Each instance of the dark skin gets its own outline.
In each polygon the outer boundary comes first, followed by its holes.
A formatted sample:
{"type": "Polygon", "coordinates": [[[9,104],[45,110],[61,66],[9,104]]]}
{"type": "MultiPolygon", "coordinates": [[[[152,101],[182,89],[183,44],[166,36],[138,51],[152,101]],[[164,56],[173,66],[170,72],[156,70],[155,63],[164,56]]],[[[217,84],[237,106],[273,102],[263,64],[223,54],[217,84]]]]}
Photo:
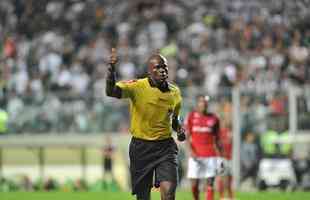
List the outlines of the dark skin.
{"type": "MultiPolygon", "coordinates": [[[[169,85],[167,80],[168,76],[168,68],[166,59],[158,54],[157,54],[150,57],[148,61],[148,65],[149,71],[148,77],[149,81],[152,86],[156,87],[163,92],[170,92],[169,85]]],[[[121,88],[115,85],[116,84],[115,71],[115,67],[117,63],[117,56],[116,49],[112,48],[110,59],[110,63],[108,70],[106,92],[107,96],[118,98],[122,98],[122,92],[121,88]]],[[[161,200],[175,200],[175,194],[177,183],[170,181],[160,181],[160,186],[161,200]]],[[[177,136],[179,141],[184,141],[186,138],[185,131],[182,127],[181,123],[182,124],[177,115],[173,115],[172,120],[172,126],[173,130],[177,132],[177,136]]],[[[150,200],[150,190],[137,195],[137,200],[150,200]]]]}
{"type": "Polygon", "coordinates": [[[116,84],[115,71],[115,66],[117,62],[117,56],[116,49],[114,48],[112,48],[111,53],[109,65],[108,70],[107,78],[106,83],[107,81],[106,88],[106,95],[112,97],[118,98],[120,99],[122,95],[122,93],[121,88],[120,88],[114,84],[116,84]]]}

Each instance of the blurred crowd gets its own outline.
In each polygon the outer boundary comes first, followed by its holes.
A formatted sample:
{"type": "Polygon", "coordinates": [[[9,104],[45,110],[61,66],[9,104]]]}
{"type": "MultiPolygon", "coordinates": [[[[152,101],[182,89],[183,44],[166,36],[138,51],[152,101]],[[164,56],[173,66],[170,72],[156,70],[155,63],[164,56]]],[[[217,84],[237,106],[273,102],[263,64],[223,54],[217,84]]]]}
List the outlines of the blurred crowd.
{"type": "Polygon", "coordinates": [[[0,180],[0,192],[21,191],[60,191],[64,192],[83,191],[111,191],[115,192],[120,190],[119,185],[114,181],[97,180],[96,182],[91,183],[87,182],[83,179],[79,179],[73,180],[69,178],[63,182],[59,182],[57,179],[50,177],[44,180],[40,179],[34,180],[25,175],[17,176],[13,178],[9,179],[1,177],[0,180]]]}
{"type": "Polygon", "coordinates": [[[20,132],[28,129],[44,132],[57,125],[54,131],[75,131],[88,132],[92,127],[96,131],[102,131],[125,130],[128,114],[122,109],[117,113],[115,109],[115,102],[104,95],[105,81],[105,73],[111,47],[116,47],[119,55],[119,64],[117,69],[118,79],[129,79],[145,76],[145,63],[148,56],[158,50],[169,59],[169,78],[183,88],[192,88],[183,91],[183,95],[191,98],[195,88],[201,88],[212,96],[223,95],[223,91],[230,92],[230,88],[237,85],[259,94],[271,93],[272,97],[254,103],[269,107],[279,101],[275,106],[285,105],[285,98],[276,92],[285,88],[291,83],[302,85],[310,83],[310,25],[310,0],[291,1],[279,0],[262,0],[258,1],[248,0],[167,0],[163,1],[121,0],[117,1],[111,0],[70,0],[66,1],[56,0],[26,0],[1,0],[0,5],[0,77],[0,107],[6,109],[13,128],[12,132],[20,132]],[[94,125],[89,123],[96,121],[94,125]]]}

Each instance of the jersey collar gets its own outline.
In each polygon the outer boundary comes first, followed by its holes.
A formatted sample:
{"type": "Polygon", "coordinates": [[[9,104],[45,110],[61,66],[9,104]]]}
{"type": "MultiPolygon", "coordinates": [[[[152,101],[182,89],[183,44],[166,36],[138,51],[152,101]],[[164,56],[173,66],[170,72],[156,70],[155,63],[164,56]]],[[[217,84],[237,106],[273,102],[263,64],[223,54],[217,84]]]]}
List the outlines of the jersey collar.
{"type": "Polygon", "coordinates": [[[167,81],[164,87],[157,87],[156,85],[150,77],[149,77],[147,78],[149,83],[151,87],[156,87],[157,88],[162,92],[169,92],[171,90],[169,86],[169,84],[167,81]]]}

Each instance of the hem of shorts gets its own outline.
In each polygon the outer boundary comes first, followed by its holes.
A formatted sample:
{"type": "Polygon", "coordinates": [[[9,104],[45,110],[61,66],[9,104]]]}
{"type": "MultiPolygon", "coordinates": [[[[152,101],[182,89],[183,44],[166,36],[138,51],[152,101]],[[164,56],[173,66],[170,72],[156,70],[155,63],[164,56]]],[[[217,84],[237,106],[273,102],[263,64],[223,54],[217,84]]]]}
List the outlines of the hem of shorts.
{"type": "Polygon", "coordinates": [[[163,141],[173,139],[173,138],[174,137],[170,136],[166,138],[156,139],[152,139],[154,140],[150,139],[141,138],[134,136],[131,137],[134,139],[135,139],[148,142],[161,141],[163,141]]]}

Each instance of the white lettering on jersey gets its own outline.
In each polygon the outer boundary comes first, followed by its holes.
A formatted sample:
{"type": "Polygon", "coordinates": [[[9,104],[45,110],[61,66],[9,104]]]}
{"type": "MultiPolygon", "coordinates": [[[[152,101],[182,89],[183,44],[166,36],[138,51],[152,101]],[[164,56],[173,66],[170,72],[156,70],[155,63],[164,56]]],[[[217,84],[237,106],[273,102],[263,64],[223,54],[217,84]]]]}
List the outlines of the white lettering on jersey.
{"type": "Polygon", "coordinates": [[[214,119],[211,119],[207,120],[207,125],[209,126],[213,126],[215,124],[215,120],[214,119]]]}
{"type": "Polygon", "coordinates": [[[207,133],[205,132],[209,133],[212,132],[212,128],[205,126],[193,126],[192,129],[193,132],[202,133],[207,133]]]}

